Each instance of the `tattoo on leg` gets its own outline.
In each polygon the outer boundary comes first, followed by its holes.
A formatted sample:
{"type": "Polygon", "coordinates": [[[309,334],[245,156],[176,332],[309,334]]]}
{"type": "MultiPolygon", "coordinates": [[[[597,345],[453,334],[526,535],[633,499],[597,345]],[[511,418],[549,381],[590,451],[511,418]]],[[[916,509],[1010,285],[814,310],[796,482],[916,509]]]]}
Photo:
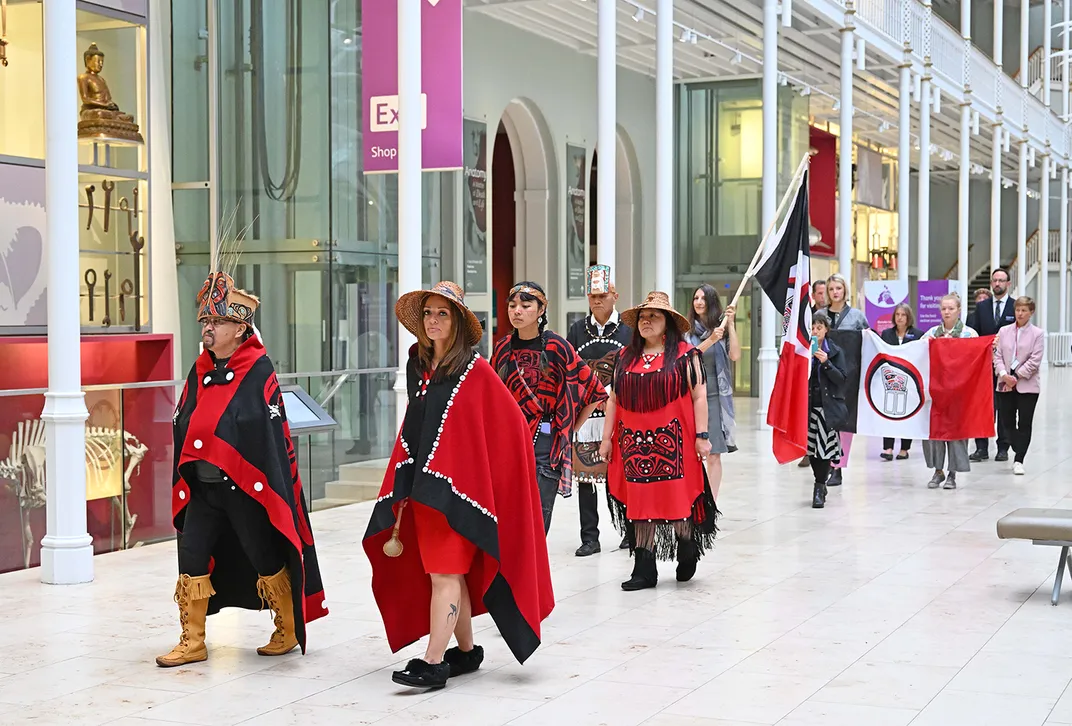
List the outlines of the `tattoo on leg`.
{"type": "Polygon", "coordinates": [[[450,612],[448,615],[448,620],[452,618],[456,619],[458,611],[458,607],[454,604],[450,604],[450,612]]]}

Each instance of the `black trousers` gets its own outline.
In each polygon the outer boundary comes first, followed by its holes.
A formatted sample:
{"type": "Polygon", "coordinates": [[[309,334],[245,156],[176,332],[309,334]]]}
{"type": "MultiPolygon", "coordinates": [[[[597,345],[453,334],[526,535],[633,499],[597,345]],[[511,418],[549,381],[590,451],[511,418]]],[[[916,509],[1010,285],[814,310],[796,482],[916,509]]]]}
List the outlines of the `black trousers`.
{"type": "MultiPolygon", "coordinates": [[[[895,438],[887,437],[883,439],[883,450],[892,450],[895,445],[895,438]]],[[[909,451],[913,440],[907,439],[901,439],[901,450],[909,451]]]]}
{"type": "MultiPolygon", "coordinates": [[[[994,379],[994,404],[995,412],[998,413],[996,425],[997,445],[997,449],[998,453],[1007,453],[1010,447],[1010,439],[1004,423],[999,413],[999,395],[996,391],[997,378],[995,374],[994,379]]],[[[989,439],[975,439],[977,450],[987,453],[988,451],[989,439]]]]}
{"type": "Polygon", "coordinates": [[[561,475],[561,469],[550,467],[550,457],[552,442],[551,436],[542,432],[537,435],[534,445],[537,480],[543,512],[545,532],[549,531],[552,515],[561,475]]]}
{"type": "Polygon", "coordinates": [[[580,483],[575,486],[578,497],[581,543],[598,542],[600,535],[598,525],[599,521],[597,485],[589,483],[580,483]]]}
{"type": "Polygon", "coordinates": [[[812,455],[810,458],[810,463],[815,479],[816,484],[825,483],[829,477],[832,467],[832,461],[821,459],[812,455]]]}
{"type": "Polygon", "coordinates": [[[1033,418],[1039,395],[1035,393],[1022,393],[1014,389],[1011,391],[998,393],[999,415],[1009,439],[1015,455],[1015,462],[1023,462],[1031,441],[1033,418]]]}
{"type": "Polygon", "coordinates": [[[230,482],[206,484],[195,480],[190,484],[190,501],[186,508],[184,527],[178,550],[179,573],[195,577],[209,574],[209,563],[218,540],[229,529],[233,530],[244,552],[260,576],[272,576],[285,566],[285,553],[282,536],[271,523],[265,509],[251,497],[230,482]]]}

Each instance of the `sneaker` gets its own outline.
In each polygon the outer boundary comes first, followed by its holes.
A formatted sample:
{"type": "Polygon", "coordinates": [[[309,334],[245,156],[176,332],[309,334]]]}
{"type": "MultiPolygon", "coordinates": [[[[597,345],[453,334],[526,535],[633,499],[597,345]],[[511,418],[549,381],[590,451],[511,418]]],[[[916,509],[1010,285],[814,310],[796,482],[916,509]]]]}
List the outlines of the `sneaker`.
{"type": "Polygon", "coordinates": [[[575,556],[580,557],[587,557],[601,552],[601,547],[599,541],[590,541],[588,542],[584,542],[575,552],[575,556]]]}
{"type": "Polygon", "coordinates": [[[449,665],[451,678],[471,673],[478,670],[484,658],[484,649],[476,644],[470,651],[463,651],[458,647],[452,647],[445,652],[443,661],[449,665]]]}
{"type": "Polygon", "coordinates": [[[1022,462],[1014,462],[1013,471],[1014,475],[1024,475],[1025,471],[1024,466],[1022,462]]]}
{"type": "Polygon", "coordinates": [[[1002,452],[998,452],[995,457],[995,462],[1006,462],[1010,459],[1007,451],[1002,452]]]}
{"type": "Polygon", "coordinates": [[[936,471],[928,483],[928,489],[937,489],[942,484],[945,479],[944,474],[940,471],[936,471]]]}
{"type": "Polygon", "coordinates": [[[989,453],[982,450],[978,449],[969,456],[969,460],[976,463],[984,461],[989,460],[989,453]]]}
{"type": "Polygon", "coordinates": [[[422,659],[411,659],[404,670],[392,672],[392,681],[402,685],[419,688],[438,689],[444,687],[451,673],[451,666],[445,662],[430,664],[422,659]]]}
{"type": "Polygon", "coordinates": [[[945,483],[944,481],[943,489],[950,490],[956,489],[957,487],[955,476],[955,472],[950,472],[946,478],[945,483]]]}

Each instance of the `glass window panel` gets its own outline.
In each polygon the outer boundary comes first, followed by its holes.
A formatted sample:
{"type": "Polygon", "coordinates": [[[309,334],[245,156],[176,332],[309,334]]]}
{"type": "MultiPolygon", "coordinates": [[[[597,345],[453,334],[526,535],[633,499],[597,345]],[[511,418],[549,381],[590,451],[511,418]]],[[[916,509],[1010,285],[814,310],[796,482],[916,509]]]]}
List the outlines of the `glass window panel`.
{"type": "Polygon", "coordinates": [[[171,21],[172,25],[171,112],[172,173],[174,182],[208,181],[209,177],[208,148],[209,129],[208,96],[209,75],[207,6],[205,0],[187,0],[180,3],[171,2],[171,21]]]}

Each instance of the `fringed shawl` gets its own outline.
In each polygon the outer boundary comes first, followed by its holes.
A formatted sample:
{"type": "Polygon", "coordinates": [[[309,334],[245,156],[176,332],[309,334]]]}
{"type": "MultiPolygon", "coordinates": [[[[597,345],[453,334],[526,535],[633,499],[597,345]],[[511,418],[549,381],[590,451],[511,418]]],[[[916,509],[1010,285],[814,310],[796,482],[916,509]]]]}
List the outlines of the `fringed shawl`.
{"type": "Polygon", "coordinates": [[[552,447],[550,457],[550,466],[561,470],[558,493],[566,498],[572,494],[572,435],[578,416],[585,407],[607,400],[607,393],[592,370],[578,355],[575,350],[563,337],[546,330],[542,335],[544,346],[543,357],[543,374],[535,392],[527,385],[512,353],[513,334],[502,339],[496,344],[492,359],[492,366],[518,403],[529,425],[530,432],[535,438],[541,420],[551,420],[552,447]]]}
{"type": "Polygon", "coordinates": [[[627,370],[624,362],[625,351],[619,353],[615,370],[613,389],[615,393],[617,406],[636,413],[650,413],[661,409],[683,396],[690,396],[691,387],[706,382],[706,375],[699,351],[683,341],[676,354],[676,358],[669,365],[657,370],[637,372],[627,370]]]}

